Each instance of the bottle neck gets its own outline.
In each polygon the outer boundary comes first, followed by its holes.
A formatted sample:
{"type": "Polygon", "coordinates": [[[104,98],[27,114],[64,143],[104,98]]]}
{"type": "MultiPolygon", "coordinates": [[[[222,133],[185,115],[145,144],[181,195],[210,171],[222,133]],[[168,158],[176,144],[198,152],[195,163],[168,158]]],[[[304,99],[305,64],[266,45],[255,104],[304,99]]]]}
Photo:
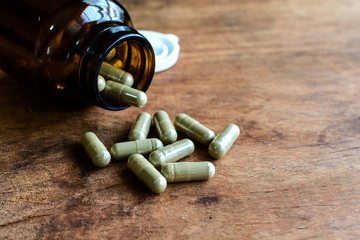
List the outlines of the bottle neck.
{"type": "Polygon", "coordinates": [[[82,53],[78,73],[78,87],[80,92],[84,95],[87,100],[100,107],[111,110],[121,110],[129,107],[128,104],[112,102],[102,96],[98,89],[97,81],[101,65],[109,52],[114,48],[116,49],[116,55],[124,64],[123,70],[132,74],[134,78],[134,83],[132,87],[145,92],[148,88],[152,80],[155,66],[155,54],[150,44],[146,38],[140,34],[133,28],[115,23],[103,23],[90,31],[87,35],[82,45],[82,53]]]}

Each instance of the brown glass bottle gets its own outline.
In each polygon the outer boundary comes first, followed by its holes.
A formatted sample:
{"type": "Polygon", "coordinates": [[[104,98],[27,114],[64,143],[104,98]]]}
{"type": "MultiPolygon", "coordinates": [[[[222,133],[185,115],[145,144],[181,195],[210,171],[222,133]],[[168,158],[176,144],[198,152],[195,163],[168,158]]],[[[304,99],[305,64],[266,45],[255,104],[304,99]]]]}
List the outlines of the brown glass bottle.
{"type": "Polygon", "coordinates": [[[68,97],[76,95],[80,95],[94,104],[106,109],[119,110],[129,107],[127,104],[114,102],[102,96],[97,87],[97,78],[100,67],[106,55],[115,47],[117,51],[116,57],[122,61],[124,65],[123,69],[133,75],[134,79],[133,87],[145,92],[150,84],[154,73],[155,61],[154,52],[149,42],[132,27],[131,19],[124,7],[114,0],[13,0],[0,2],[0,68],[19,79],[31,82],[31,84],[57,96],[68,97]]]}

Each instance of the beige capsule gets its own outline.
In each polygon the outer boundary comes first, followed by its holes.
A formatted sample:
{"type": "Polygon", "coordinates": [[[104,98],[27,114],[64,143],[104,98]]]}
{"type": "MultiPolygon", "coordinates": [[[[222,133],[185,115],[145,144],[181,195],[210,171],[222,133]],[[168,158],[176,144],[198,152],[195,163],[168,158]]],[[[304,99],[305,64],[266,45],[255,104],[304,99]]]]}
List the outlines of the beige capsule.
{"type": "Polygon", "coordinates": [[[210,144],[208,150],[209,154],[213,157],[217,159],[218,159],[224,156],[229,150],[240,134],[240,130],[238,126],[234,124],[228,124],[223,130],[221,133],[216,136],[210,144]]]}
{"type": "Polygon", "coordinates": [[[122,69],[124,67],[124,63],[119,59],[115,58],[113,59],[109,62],[112,66],[113,66],[119,69],[122,69]]]}
{"type": "Polygon", "coordinates": [[[215,168],[213,164],[209,162],[205,161],[203,162],[186,162],[170,163],[166,164],[162,167],[161,174],[166,178],[167,182],[184,182],[200,180],[205,180],[209,179],[213,177],[215,173],[215,168]]]}
{"type": "Polygon", "coordinates": [[[176,115],[176,117],[174,123],[176,130],[180,131],[181,132],[188,136],[188,137],[197,141],[204,145],[208,145],[215,136],[215,133],[194,119],[183,113],[176,115]]]}
{"type": "Polygon", "coordinates": [[[106,83],[106,82],[103,76],[99,75],[98,76],[97,83],[98,91],[101,92],[105,89],[106,83]]]}
{"type": "Polygon", "coordinates": [[[126,103],[126,104],[141,108],[142,107],[147,103],[147,97],[145,93],[141,91],[134,88],[129,87],[129,86],[112,81],[107,81],[106,84],[105,88],[103,92],[104,96],[114,101],[126,103]]]}
{"type": "Polygon", "coordinates": [[[111,158],[111,156],[109,152],[104,145],[99,139],[93,132],[87,132],[82,135],[82,136],[80,140],[81,143],[87,153],[91,159],[94,165],[98,167],[103,167],[107,166],[110,162],[111,158]]]}
{"type": "Polygon", "coordinates": [[[141,112],[137,117],[137,118],[133,124],[128,136],[128,139],[131,141],[138,140],[142,140],[147,138],[151,124],[151,116],[149,113],[145,112],[141,112]]]}
{"type": "Polygon", "coordinates": [[[156,168],[160,168],[161,167],[167,163],[175,162],[189,155],[194,152],[195,146],[194,148],[194,144],[191,140],[187,139],[183,139],[183,140],[178,141],[171,144],[158,149],[152,152],[149,156],[149,160],[156,168]]]}
{"type": "Polygon", "coordinates": [[[177,133],[173,124],[168,115],[165,111],[161,110],[155,113],[153,119],[156,130],[161,141],[165,144],[169,144],[175,142],[177,138],[177,133]]]}
{"type": "Polygon", "coordinates": [[[116,49],[114,48],[112,48],[105,58],[105,61],[109,61],[113,59],[115,57],[116,53],[116,49]]]}
{"type": "Polygon", "coordinates": [[[162,142],[158,139],[154,138],[149,139],[132,141],[117,143],[113,145],[110,151],[112,158],[116,160],[125,160],[130,156],[133,154],[138,153],[143,155],[147,155],[151,153],[153,151],[159,148],[163,147],[163,146],[162,142]]]}
{"type": "Polygon", "coordinates": [[[159,193],[164,191],[165,190],[167,186],[167,182],[165,178],[161,175],[159,171],[155,169],[155,167],[144,157],[140,154],[134,154],[129,157],[127,164],[128,168],[135,173],[136,176],[149,187],[151,191],[155,193],[159,193]]]}
{"type": "Polygon", "coordinates": [[[128,86],[132,86],[134,81],[133,76],[129,73],[121,69],[117,68],[106,62],[103,62],[100,68],[99,74],[103,76],[108,80],[110,80],[124,84],[128,86]]]}

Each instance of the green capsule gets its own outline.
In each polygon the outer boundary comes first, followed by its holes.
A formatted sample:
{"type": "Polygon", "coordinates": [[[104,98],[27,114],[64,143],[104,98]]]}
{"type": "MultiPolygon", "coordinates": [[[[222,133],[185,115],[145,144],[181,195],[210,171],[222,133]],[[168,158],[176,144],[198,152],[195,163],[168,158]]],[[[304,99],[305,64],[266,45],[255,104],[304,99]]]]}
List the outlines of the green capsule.
{"type": "Polygon", "coordinates": [[[139,90],[130,87],[126,85],[122,84],[112,81],[106,81],[106,86],[103,92],[104,96],[112,100],[119,102],[123,102],[130,105],[141,108],[142,107],[147,103],[147,97],[145,93],[139,90]]]}
{"type": "Polygon", "coordinates": [[[188,139],[185,139],[178,141],[164,147],[158,149],[152,152],[149,156],[149,161],[157,168],[161,167],[167,163],[175,162],[189,155],[194,152],[195,147],[192,141],[188,139]]]}
{"type": "Polygon", "coordinates": [[[105,61],[109,61],[113,59],[115,57],[116,53],[116,49],[114,48],[112,48],[105,58],[105,61]]]}
{"type": "Polygon", "coordinates": [[[159,137],[161,141],[165,144],[169,144],[175,142],[177,138],[177,133],[174,126],[166,112],[162,110],[160,110],[155,113],[153,118],[155,127],[159,137]]]}
{"type": "Polygon", "coordinates": [[[230,124],[225,127],[221,133],[216,136],[210,144],[208,150],[209,154],[213,157],[217,159],[218,159],[224,156],[228,151],[239,136],[240,132],[240,130],[238,126],[234,124],[230,124]]]}
{"type": "Polygon", "coordinates": [[[162,167],[161,174],[166,178],[167,182],[184,182],[200,180],[205,180],[209,179],[213,177],[215,173],[215,168],[213,164],[209,162],[203,161],[205,162],[186,162],[170,163],[166,164],[162,167]]]}
{"type": "Polygon", "coordinates": [[[124,67],[124,63],[119,59],[116,58],[112,59],[109,63],[114,67],[119,68],[117,69],[122,69],[124,67]]]}
{"type": "Polygon", "coordinates": [[[111,158],[110,154],[104,145],[93,132],[87,132],[82,135],[82,136],[80,140],[81,143],[87,153],[91,159],[94,165],[98,167],[103,167],[107,166],[110,162],[111,158]]]}
{"type": "Polygon", "coordinates": [[[117,143],[113,145],[110,151],[112,158],[116,160],[125,160],[130,156],[133,154],[138,153],[143,155],[147,155],[151,153],[153,151],[163,146],[162,142],[158,139],[154,138],[149,139],[132,141],[117,143]]]}
{"type": "Polygon", "coordinates": [[[151,116],[149,113],[145,112],[141,112],[137,117],[136,121],[133,124],[128,136],[128,139],[131,141],[138,140],[142,140],[146,139],[150,128],[151,122],[151,116]]]}
{"type": "Polygon", "coordinates": [[[132,86],[134,81],[133,76],[129,73],[121,69],[117,68],[106,62],[103,62],[100,68],[99,74],[103,76],[108,80],[111,80],[128,86],[132,86]]]}
{"type": "Polygon", "coordinates": [[[98,76],[97,83],[98,91],[101,92],[105,89],[106,83],[106,82],[103,76],[99,75],[98,76]]]}
{"type": "Polygon", "coordinates": [[[166,179],[162,176],[158,170],[144,157],[140,154],[134,154],[129,157],[127,164],[128,168],[132,170],[139,179],[155,193],[159,193],[164,191],[166,189],[167,183],[166,179]]]}
{"type": "Polygon", "coordinates": [[[211,130],[204,126],[194,119],[185,114],[181,113],[183,114],[178,114],[175,119],[174,123],[176,130],[180,131],[189,137],[199,142],[204,145],[208,145],[215,136],[215,133],[211,130]]]}

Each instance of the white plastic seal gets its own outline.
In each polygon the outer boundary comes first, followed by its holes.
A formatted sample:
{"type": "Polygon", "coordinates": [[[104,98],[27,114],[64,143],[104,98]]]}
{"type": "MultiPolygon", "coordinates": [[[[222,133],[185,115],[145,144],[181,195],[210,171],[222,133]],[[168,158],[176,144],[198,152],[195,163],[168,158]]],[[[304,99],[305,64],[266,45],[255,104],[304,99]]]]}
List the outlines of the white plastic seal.
{"type": "Polygon", "coordinates": [[[163,71],[168,69],[174,65],[177,61],[179,56],[180,48],[178,43],[179,39],[176,35],[172,34],[165,34],[153,31],[145,30],[140,30],[139,33],[143,35],[150,43],[155,53],[155,73],[163,71]]]}

